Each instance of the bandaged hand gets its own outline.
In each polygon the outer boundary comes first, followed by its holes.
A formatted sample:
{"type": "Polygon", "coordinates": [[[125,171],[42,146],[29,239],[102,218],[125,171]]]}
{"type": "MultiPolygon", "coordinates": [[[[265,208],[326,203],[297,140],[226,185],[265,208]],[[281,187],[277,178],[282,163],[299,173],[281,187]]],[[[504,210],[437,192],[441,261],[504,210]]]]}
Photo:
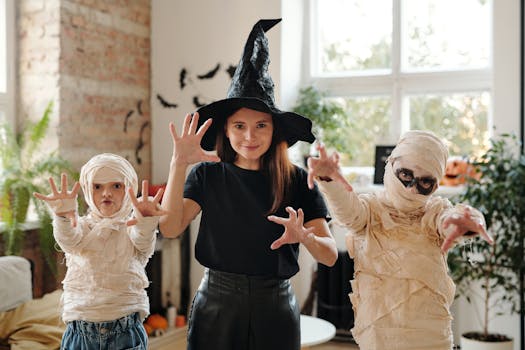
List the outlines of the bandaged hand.
{"type": "Polygon", "coordinates": [[[443,222],[443,228],[450,232],[442,245],[441,249],[443,253],[452,247],[455,241],[462,236],[473,236],[478,234],[486,241],[490,244],[494,243],[493,239],[486,231],[483,219],[472,217],[472,208],[467,205],[462,205],[463,209],[463,213],[454,213],[448,217],[443,222]]]}
{"type": "Polygon", "coordinates": [[[304,220],[304,214],[302,209],[295,210],[291,207],[286,207],[286,210],[289,214],[289,218],[278,217],[274,215],[268,216],[268,220],[284,226],[285,230],[281,237],[273,242],[270,247],[273,250],[277,249],[285,244],[291,244],[298,243],[309,244],[315,240],[315,236],[313,232],[313,228],[306,228],[303,226],[304,220]]]}
{"type": "Polygon", "coordinates": [[[138,221],[137,218],[166,215],[167,211],[163,210],[160,206],[160,201],[162,197],[164,190],[162,187],[157,192],[154,197],[148,197],[149,183],[147,180],[142,180],[142,195],[139,199],[131,188],[128,189],[128,194],[130,197],[134,210],[134,214],[136,218],[127,221],[127,225],[130,226],[137,224],[138,221]]]}
{"type": "Polygon", "coordinates": [[[349,191],[353,190],[352,186],[347,181],[342,174],[339,164],[339,154],[333,151],[332,155],[328,156],[324,144],[318,143],[316,147],[319,152],[319,157],[309,157],[307,161],[308,167],[308,176],[307,180],[309,189],[313,189],[314,185],[314,179],[326,181],[336,181],[342,183],[345,189],[349,191]]]}
{"type": "Polygon", "coordinates": [[[77,198],[80,187],[80,183],[75,182],[71,191],[68,191],[68,182],[66,173],[61,173],[61,189],[59,192],[53,179],[49,177],[49,181],[52,191],[51,195],[44,195],[35,191],[33,195],[37,198],[44,201],[52,212],[57,216],[65,217],[70,219],[72,227],[76,227],[77,219],[77,198]]]}

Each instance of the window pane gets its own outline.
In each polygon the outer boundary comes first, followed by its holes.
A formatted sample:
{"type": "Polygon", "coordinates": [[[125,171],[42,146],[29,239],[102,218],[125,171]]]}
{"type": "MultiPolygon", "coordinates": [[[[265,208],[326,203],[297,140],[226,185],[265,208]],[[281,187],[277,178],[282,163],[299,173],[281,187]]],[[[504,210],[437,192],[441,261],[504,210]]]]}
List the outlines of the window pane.
{"type": "Polygon", "coordinates": [[[480,156],[489,147],[488,114],[490,103],[490,95],[487,91],[443,96],[435,95],[409,96],[410,116],[410,129],[417,129],[430,130],[449,141],[449,151],[450,155],[480,156]]]}
{"type": "Polygon", "coordinates": [[[334,147],[341,155],[341,166],[374,166],[375,146],[383,140],[389,135],[389,128],[391,113],[391,102],[390,98],[384,97],[361,97],[359,98],[335,98],[335,100],[342,105],[346,112],[348,119],[346,123],[341,123],[339,128],[323,133],[322,140],[328,145],[334,145],[334,147]]]}
{"type": "Polygon", "coordinates": [[[7,59],[6,54],[7,56],[6,36],[7,38],[6,29],[6,4],[5,0],[0,0],[0,93],[6,93],[6,85],[7,81],[6,80],[7,68],[6,63],[7,65],[7,59]]]}
{"type": "Polygon", "coordinates": [[[314,61],[316,65],[316,71],[322,74],[354,71],[359,70],[390,70],[391,66],[392,0],[317,0],[317,51],[314,55],[314,61]]]}
{"type": "Polygon", "coordinates": [[[402,39],[402,61],[404,70],[423,70],[434,69],[445,70],[463,68],[486,68],[489,64],[489,54],[491,35],[491,0],[403,0],[402,15],[403,20],[402,39]]]}

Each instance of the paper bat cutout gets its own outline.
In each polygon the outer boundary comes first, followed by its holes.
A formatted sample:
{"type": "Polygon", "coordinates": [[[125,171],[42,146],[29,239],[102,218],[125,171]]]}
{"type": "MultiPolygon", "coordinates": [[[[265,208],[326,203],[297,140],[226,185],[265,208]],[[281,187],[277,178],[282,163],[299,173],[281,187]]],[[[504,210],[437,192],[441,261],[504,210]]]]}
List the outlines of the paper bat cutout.
{"type": "Polygon", "coordinates": [[[220,63],[218,63],[215,68],[208,72],[202,75],[198,75],[197,78],[201,80],[206,79],[210,79],[214,77],[220,68],[220,63]]]}
{"type": "Polygon", "coordinates": [[[177,108],[178,106],[177,104],[173,103],[171,103],[167,101],[159,94],[156,95],[156,96],[159,101],[164,108],[177,108]]]}

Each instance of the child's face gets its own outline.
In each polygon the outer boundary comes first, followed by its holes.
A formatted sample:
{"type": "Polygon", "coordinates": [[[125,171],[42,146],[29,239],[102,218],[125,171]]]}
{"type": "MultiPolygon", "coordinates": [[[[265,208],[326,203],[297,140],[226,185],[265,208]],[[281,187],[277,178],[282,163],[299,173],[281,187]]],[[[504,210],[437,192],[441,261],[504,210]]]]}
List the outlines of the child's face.
{"type": "Polygon", "coordinates": [[[396,176],[401,182],[405,186],[406,190],[412,193],[417,193],[425,195],[431,194],[436,189],[437,180],[427,171],[413,162],[402,157],[397,159],[396,159],[392,165],[393,170],[396,176]]]}
{"type": "Polygon", "coordinates": [[[233,149],[237,154],[237,159],[234,163],[242,168],[258,170],[260,165],[260,159],[267,151],[271,145],[273,132],[273,120],[270,114],[245,108],[241,108],[227,119],[225,128],[225,132],[233,149]]]}
{"type": "Polygon", "coordinates": [[[120,182],[109,182],[107,183],[93,183],[93,200],[97,208],[103,216],[107,217],[111,216],[119,211],[122,205],[125,195],[125,187],[124,183],[120,182]]]}

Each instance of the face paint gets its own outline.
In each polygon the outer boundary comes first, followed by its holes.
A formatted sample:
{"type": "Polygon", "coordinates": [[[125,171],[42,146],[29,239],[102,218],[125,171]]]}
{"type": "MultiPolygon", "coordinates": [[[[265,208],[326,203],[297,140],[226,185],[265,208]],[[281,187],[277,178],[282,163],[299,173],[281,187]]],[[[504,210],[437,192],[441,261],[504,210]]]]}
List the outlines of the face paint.
{"type": "Polygon", "coordinates": [[[437,180],[431,176],[417,177],[414,176],[414,171],[410,169],[404,168],[398,168],[395,172],[396,177],[400,180],[403,185],[407,188],[415,186],[418,192],[423,195],[429,195],[433,190],[437,182],[437,180]]]}

